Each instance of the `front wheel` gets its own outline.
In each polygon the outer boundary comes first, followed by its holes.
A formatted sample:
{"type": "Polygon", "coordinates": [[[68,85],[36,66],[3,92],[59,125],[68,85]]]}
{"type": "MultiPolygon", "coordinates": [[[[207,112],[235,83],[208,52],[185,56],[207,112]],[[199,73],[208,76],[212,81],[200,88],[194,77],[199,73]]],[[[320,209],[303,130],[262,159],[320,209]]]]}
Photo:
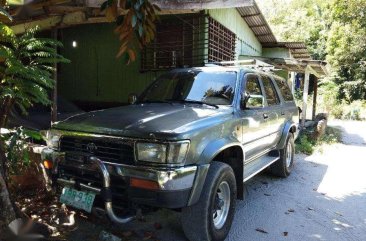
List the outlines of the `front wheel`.
{"type": "Polygon", "coordinates": [[[290,175],[293,168],[294,162],[295,147],[293,134],[289,133],[286,141],[285,146],[283,149],[279,150],[280,155],[280,159],[271,165],[270,168],[271,173],[277,176],[282,177],[284,178],[289,176],[290,175]]]}
{"type": "Polygon", "coordinates": [[[190,241],[220,241],[225,239],[229,232],[234,217],[237,191],[236,186],[236,182],[234,173],[231,167],[225,163],[217,162],[212,162],[208,173],[205,182],[199,201],[192,206],[184,208],[182,211],[182,225],[185,234],[190,241]]]}

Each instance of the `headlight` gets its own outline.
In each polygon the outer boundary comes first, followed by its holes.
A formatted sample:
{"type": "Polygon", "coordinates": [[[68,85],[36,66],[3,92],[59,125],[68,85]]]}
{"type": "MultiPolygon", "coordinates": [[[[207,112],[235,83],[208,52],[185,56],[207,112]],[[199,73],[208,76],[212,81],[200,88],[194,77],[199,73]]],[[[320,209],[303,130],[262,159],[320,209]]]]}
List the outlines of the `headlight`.
{"type": "Polygon", "coordinates": [[[59,131],[55,130],[49,130],[45,131],[41,131],[41,134],[43,138],[46,142],[48,147],[54,149],[58,149],[59,147],[59,142],[61,137],[61,133],[59,131]]]}
{"type": "Polygon", "coordinates": [[[182,141],[184,142],[170,143],[147,143],[141,142],[136,144],[136,155],[138,161],[158,163],[161,164],[181,164],[185,161],[189,146],[189,141],[182,141]]]}
{"type": "Polygon", "coordinates": [[[165,144],[145,143],[137,143],[136,148],[137,146],[137,159],[140,161],[150,162],[161,163],[166,163],[167,145],[165,144]]]}

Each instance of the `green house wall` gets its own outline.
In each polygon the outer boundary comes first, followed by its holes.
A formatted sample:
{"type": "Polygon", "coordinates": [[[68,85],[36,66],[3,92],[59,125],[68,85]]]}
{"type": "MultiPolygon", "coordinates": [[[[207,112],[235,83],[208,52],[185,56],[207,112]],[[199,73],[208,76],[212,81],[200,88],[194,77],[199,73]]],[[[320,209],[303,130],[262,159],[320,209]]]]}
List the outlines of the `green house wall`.
{"type": "MultiPolygon", "coordinates": [[[[140,55],[138,52],[136,61],[127,66],[123,57],[118,59],[115,57],[120,45],[118,38],[113,32],[115,26],[112,24],[94,24],[92,25],[82,25],[59,30],[60,38],[64,45],[60,52],[66,57],[71,60],[71,64],[63,64],[59,66],[58,77],[58,91],[60,95],[67,99],[78,103],[87,104],[92,104],[99,103],[99,106],[108,106],[127,103],[127,98],[130,93],[139,93],[147,86],[160,74],[156,72],[140,73],[140,55]],[[76,47],[73,46],[73,42],[77,43],[76,47]]],[[[236,43],[236,60],[241,55],[262,56],[262,46],[246,23],[236,9],[218,9],[216,10],[208,10],[208,14],[213,18],[235,33],[238,39],[236,43]]],[[[202,50],[198,50],[207,52],[207,49],[202,50]]]]}
{"type": "Polygon", "coordinates": [[[262,52],[262,56],[264,57],[275,58],[289,58],[291,57],[289,49],[285,48],[263,48],[262,52]]]}
{"type": "Polygon", "coordinates": [[[94,24],[62,29],[60,33],[61,39],[64,45],[60,52],[66,57],[71,60],[71,64],[63,64],[59,66],[58,77],[58,91],[60,95],[69,100],[78,102],[121,103],[126,103],[129,93],[138,93],[142,90],[156,77],[157,73],[152,72],[144,73],[139,73],[140,59],[139,53],[137,56],[137,60],[127,66],[123,57],[117,59],[116,57],[119,47],[119,42],[117,36],[113,34],[114,25],[110,24],[94,24]],[[72,46],[74,40],[77,44],[76,48],[72,46]]]}
{"type": "Polygon", "coordinates": [[[236,59],[238,59],[239,55],[260,56],[262,55],[262,46],[251,29],[241,16],[238,11],[234,8],[228,8],[224,9],[216,9],[208,10],[208,14],[214,19],[236,34],[237,38],[236,45],[236,59]]]}

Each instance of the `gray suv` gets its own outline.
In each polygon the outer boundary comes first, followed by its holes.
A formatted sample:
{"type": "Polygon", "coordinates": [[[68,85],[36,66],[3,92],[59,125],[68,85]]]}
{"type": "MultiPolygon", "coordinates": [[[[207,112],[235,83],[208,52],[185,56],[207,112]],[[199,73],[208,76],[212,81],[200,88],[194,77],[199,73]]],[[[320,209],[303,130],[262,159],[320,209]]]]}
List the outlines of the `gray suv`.
{"type": "Polygon", "coordinates": [[[183,230],[189,240],[224,240],[230,229],[234,215],[236,199],[244,199],[244,183],[262,170],[267,169],[277,176],[286,177],[292,172],[294,157],[294,141],[298,132],[298,110],[286,81],[270,73],[253,68],[212,66],[208,67],[173,70],[160,76],[130,105],[116,108],[101,110],[78,115],[56,124],[45,135],[49,147],[43,151],[44,162],[49,170],[54,185],[61,188],[60,198],[62,203],[90,212],[97,211],[105,213],[112,221],[119,223],[129,222],[139,213],[147,211],[150,207],[167,208],[181,211],[183,230]]]}

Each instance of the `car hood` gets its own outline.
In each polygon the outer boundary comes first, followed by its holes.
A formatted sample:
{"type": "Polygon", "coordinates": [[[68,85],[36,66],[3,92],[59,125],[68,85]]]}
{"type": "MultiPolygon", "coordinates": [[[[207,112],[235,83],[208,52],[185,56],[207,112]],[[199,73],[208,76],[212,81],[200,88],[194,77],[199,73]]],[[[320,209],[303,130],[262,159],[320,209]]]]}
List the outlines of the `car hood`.
{"type": "Polygon", "coordinates": [[[96,134],[111,135],[128,137],[149,138],[189,138],[190,133],[198,129],[214,125],[222,121],[232,113],[232,109],[224,107],[217,108],[198,105],[168,104],[155,104],[144,104],[132,105],[102,110],[87,113],[71,117],[64,121],[55,124],[52,128],[61,130],[92,133],[96,134]]]}

